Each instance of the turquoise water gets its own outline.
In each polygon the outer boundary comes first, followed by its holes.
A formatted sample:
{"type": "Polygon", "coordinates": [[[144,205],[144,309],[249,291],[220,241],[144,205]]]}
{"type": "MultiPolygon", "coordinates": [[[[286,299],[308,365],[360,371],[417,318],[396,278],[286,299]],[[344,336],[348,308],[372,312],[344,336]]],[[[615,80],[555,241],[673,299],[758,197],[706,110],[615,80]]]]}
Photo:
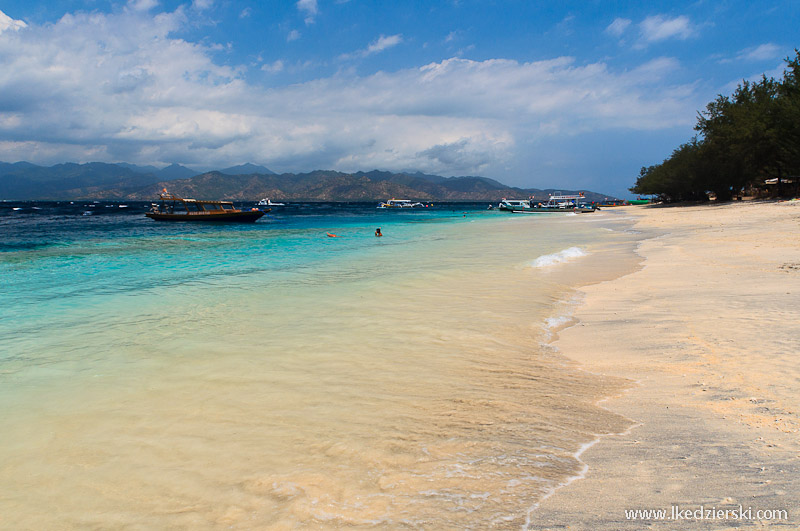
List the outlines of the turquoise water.
{"type": "Polygon", "coordinates": [[[636,236],[624,231],[625,222],[602,216],[519,217],[462,205],[408,212],[377,212],[373,205],[310,205],[273,214],[250,226],[157,223],[142,216],[144,205],[38,205],[3,205],[1,214],[0,395],[5,433],[0,448],[0,511],[14,527],[45,528],[117,527],[242,528],[331,527],[522,527],[536,501],[582,469],[574,454],[597,434],[620,428],[624,422],[591,404],[619,384],[579,372],[547,345],[549,323],[568,311],[572,285],[614,274],[620,252],[632,248],[636,236]],[[59,507],[55,514],[40,511],[41,506],[59,507]]]}

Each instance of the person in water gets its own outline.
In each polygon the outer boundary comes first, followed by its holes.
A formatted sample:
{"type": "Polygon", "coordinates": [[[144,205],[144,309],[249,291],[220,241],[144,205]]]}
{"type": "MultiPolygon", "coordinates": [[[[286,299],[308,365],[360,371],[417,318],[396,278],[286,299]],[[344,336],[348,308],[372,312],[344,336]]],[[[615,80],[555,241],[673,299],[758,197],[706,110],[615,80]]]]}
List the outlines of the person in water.
{"type": "Polygon", "coordinates": [[[382,236],[381,229],[379,228],[377,228],[375,232],[375,236],[377,237],[381,237],[382,236]]]}

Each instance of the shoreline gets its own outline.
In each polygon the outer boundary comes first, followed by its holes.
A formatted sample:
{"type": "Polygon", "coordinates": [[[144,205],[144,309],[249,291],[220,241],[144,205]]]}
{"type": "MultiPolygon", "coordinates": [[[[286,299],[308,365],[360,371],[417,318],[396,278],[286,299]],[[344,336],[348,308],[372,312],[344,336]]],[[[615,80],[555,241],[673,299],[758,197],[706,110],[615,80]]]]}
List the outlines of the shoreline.
{"type": "Polygon", "coordinates": [[[666,209],[630,207],[620,212],[637,218],[633,228],[653,233],[639,243],[640,267],[617,278],[577,287],[584,300],[574,311],[572,325],[557,332],[554,343],[561,354],[589,373],[624,378],[634,385],[595,404],[633,421],[623,434],[601,435],[578,456],[587,469],[540,501],[530,514],[529,529],[584,529],[693,528],[699,523],[692,519],[629,519],[624,510],[714,507],[723,509],[741,506],[755,510],[782,509],[788,511],[787,519],[716,522],[724,527],[765,525],[792,526],[798,524],[800,449],[796,436],[800,421],[798,401],[800,373],[793,363],[793,340],[800,336],[800,317],[790,302],[800,293],[800,244],[796,235],[800,212],[797,203],[739,203],[666,209]],[[759,333],[766,326],[778,323],[767,339],[759,333]]]}

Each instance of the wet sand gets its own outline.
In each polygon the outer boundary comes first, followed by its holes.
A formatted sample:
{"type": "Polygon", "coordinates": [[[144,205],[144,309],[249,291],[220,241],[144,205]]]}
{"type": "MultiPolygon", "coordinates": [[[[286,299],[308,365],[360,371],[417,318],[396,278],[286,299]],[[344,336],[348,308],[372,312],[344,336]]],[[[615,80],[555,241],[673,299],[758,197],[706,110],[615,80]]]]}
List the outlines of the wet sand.
{"type": "Polygon", "coordinates": [[[615,215],[636,217],[635,227],[645,238],[639,248],[643,268],[622,278],[581,288],[586,298],[575,314],[577,324],[561,332],[555,346],[590,372],[630,379],[631,387],[621,395],[604,401],[601,405],[632,420],[634,425],[624,434],[605,436],[580,456],[588,467],[584,478],[570,483],[543,501],[531,516],[531,529],[735,529],[768,526],[796,529],[800,524],[800,244],[800,202],[742,203],[674,208],[630,207],[614,211],[615,215]],[[626,510],[665,509],[666,518],[631,520],[626,510]],[[741,505],[745,513],[703,513],[701,520],[696,509],[738,510],[741,505]],[[755,518],[757,510],[788,512],[767,514],[775,519],[755,518]]]}

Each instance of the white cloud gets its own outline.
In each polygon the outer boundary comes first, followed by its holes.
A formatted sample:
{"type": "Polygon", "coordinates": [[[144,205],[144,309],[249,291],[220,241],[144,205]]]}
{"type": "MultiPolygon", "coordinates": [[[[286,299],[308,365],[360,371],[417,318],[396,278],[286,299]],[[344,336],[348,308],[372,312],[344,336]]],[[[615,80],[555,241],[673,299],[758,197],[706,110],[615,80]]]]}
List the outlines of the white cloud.
{"type": "Polygon", "coordinates": [[[368,45],[365,49],[349,54],[342,54],[339,59],[348,59],[356,57],[365,57],[382,52],[387,49],[395,46],[403,42],[402,35],[397,33],[396,35],[386,36],[382,35],[377,39],[368,45]]]}
{"type": "Polygon", "coordinates": [[[131,9],[135,11],[148,11],[154,8],[158,5],[158,0],[129,0],[127,5],[131,9]]]}
{"type": "Polygon", "coordinates": [[[197,10],[200,11],[206,10],[212,7],[214,0],[192,0],[192,7],[197,10]]]}
{"type": "Polygon", "coordinates": [[[615,37],[621,37],[622,35],[632,23],[631,19],[621,18],[616,18],[605,30],[605,32],[615,37]]]}
{"type": "Polygon", "coordinates": [[[301,37],[301,33],[297,30],[291,30],[287,35],[287,42],[291,42],[297,40],[301,37]]]}
{"type": "MultiPolygon", "coordinates": [[[[579,64],[567,57],[523,63],[504,59],[477,61],[454,58],[418,67],[360,77],[345,73],[285,87],[265,88],[245,82],[242,69],[215,64],[212,47],[191,43],[170,35],[190,23],[184,10],[153,14],[128,9],[114,14],[82,13],[65,16],[56,23],[0,33],[0,93],[5,94],[0,120],[0,160],[29,160],[40,163],[97,160],[158,164],[174,162],[212,166],[267,159],[278,170],[412,168],[443,174],[492,173],[524,155],[522,147],[544,139],[615,130],[659,130],[678,126],[691,127],[698,104],[691,87],[669,85],[669,73],[681,66],[672,58],[659,58],[627,72],[613,72],[603,63],[579,64]]],[[[361,53],[377,53],[403,41],[400,35],[378,38],[361,53]]],[[[295,68],[278,60],[261,68],[273,72],[295,68]]]]}
{"type": "Polygon", "coordinates": [[[4,13],[5,12],[0,11],[0,33],[9,30],[17,31],[28,26],[23,20],[17,20],[13,19],[4,13]]]}
{"type": "Polygon", "coordinates": [[[304,18],[304,22],[308,25],[313,23],[318,12],[317,0],[298,0],[296,4],[297,8],[300,12],[305,14],[304,18]]]}
{"type": "Polygon", "coordinates": [[[246,18],[250,17],[252,13],[252,9],[250,7],[246,7],[240,12],[239,17],[240,18],[246,18]]]}
{"type": "Polygon", "coordinates": [[[640,23],[641,37],[648,42],[655,42],[673,38],[681,40],[685,40],[694,35],[694,31],[687,16],[680,16],[673,18],[668,18],[662,15],[649,16],[640,23]]]}
{"type": "Polygon", "coordinates": [[[778,46],[772,43],[767,43],[755,47],[742,50],[737,56],[737,60],[756,61],[761,61],[774,59],[781,54],[781,47],[778,46]]]}
{"type": "Polygon", "coordinates": [[[272,63],[263,65],[261,68],[264,71],[271,73],[275,73],[280,72],[284,70],[284,64],[282,60],[277,60],[272,63]]]}
{"type": "Polygon", "coordinates": [[[381,35],[377,40],[372,42],[367,48],[364,55],[369,55],[377,53],[402,43],[402,36],[400,33],[395,35],[387,36],[381,35]]]}

